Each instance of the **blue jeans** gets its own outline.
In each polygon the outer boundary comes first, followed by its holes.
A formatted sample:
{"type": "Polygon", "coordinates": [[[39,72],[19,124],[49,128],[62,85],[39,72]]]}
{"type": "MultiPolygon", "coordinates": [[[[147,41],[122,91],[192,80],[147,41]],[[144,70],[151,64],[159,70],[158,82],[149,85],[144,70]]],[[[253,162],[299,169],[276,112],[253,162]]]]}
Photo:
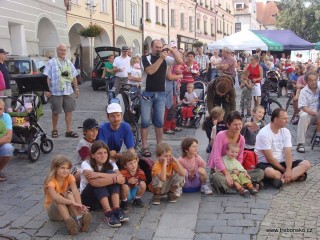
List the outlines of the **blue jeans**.
{"type": "Polygon", "coordinates": [[[6,143],[0,146],[0,156],[13,156],[13,151],[14,149],[11,143],[6,143]]]}
{"type": "Polygon", "coordinates": [[[164,92],[144,92],[143,91],[142,96],[148,98],[146,99],[141,98],[141,128],[147,128],[150,126],[151,118],[151,113],[152,115],[152,121],[153,125],[157,128],[162,128],[163,126],[164,114],[165,109],[166,93],[164,92]]]}

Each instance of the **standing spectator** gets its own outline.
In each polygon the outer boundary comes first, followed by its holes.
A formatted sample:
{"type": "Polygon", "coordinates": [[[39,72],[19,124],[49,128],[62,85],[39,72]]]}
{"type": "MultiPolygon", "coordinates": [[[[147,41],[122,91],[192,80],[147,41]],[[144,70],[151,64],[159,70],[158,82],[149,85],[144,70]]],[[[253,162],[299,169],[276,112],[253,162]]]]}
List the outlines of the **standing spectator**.
{"type": "Polygon", "coordinates": [[[236,64],[237,66],[236,60],[232,57],[231,56],[231,50],[228,48],[226,47],[222,49],[222,58],[220,64],[217,65],[216,68],[224,73],[232,77],[233,81],[233,83],[235,83],[236,71],[236,64]]]}
{"type": "Polygon", "coordinates": [[[5,166],[12,158],[13,152],[13,148],[10,142],[11,142],[12,136],[12,121],[10,115],[4,112],[5,107],[5,103],[0,99],[0,117],[1,121],[4,121],[6,129],[6,134],[0,138],[1,145],[0,146],[0,182],[5,181],[7,180],[6,176],[2,173],[2,170],[5,166]]]}
{"type": "Polygon", "coordinates": [[[61,114],[63,109],[65,113],[66,129],[65,137],[78,138],[78,134],[72,131],[72,113],[75,109],[76,105],[75,101],[75,97],[79,97],[79,92],[78,83],[76,78],[77,74],[77,71],[74,66],[70,60],[66,59],[66,55],[67,49],[64,44],[59,44],[56,49],[58,58],[53,58],[49,60],[44,70],[44,74],[48,76],[48,83],[50,91],[45,93],[47,97],[50,97],[51,106],[52,114],[52,138],[57,138],[58,136],[57,123],[58,125],[59,114],[61,114]],[[72,81],[75,91],[75,95],[72,86],[72,81]]]}
{"type": "Polygon", "coordinates": [[[108,57],[108,61],[106,62],[105,63],[103,72],[102,77],[103,77],[107,80],[105,80],[106,86],[106,90],[108,98],[109,100],[109,90],[111,90],[113,88],[114,84],[114,78],[115,78],[114,74],[113,63],[115,58],[113,54],[110,54],[108,57]]]}
{"type": "Polygon", "coordinates": [[[274,57],[272,56],[270,51],[267,51],[266,54],[266,61],[270,61],[271,63],[271,69],[275,68],[274,67],[274,57]]]}
{"type": "Polygon", "coordinates": [[[256,54],[260,57],[261,57],[261,52],[262,54],[261,50],[262,52],[261,48],[257,48],[256,50],[256,54]]]}
{"type": "MultiPolygon", "coordinates": [[[[6,60],[8,52],[7,52],[2,48],[0,48],[0,71],[2,74],[4,78],[5,84],[5,90],[2,91],[2,95],[5,96],[10,96],[12,95],[11,90],[10,80],[9,69],[8,71],[6,64],[3,62],[6,60]]],[[[4,100],[5,102],[6,110],[11,107],[11,100],[12,99],[8,98],[4,100]]]]}
{"type": "Polygon", "coordinates": [[[167,44],[164,49],[160,40],[153,40],[151,43],[151,54],[147,56],[142,56],[141,64],[144,71],[143,77],[143,81],[146,85],[145,90],[142,94],[145,99],[141,99],[141,126],[142,148],[142,155],[149,158],[151,154],[148,148],[148,142],[147,142],[151,118],[151,114],[153,115],[152,119],[154,124],[157,144],[162,143],[163,127],[163,122],[165,107],[165,101],[166,97],[165,90],[165,83],[167,68],[167,66],[171,66],[175,64],[182,64],[182,59],[180,53],[169,46],[167,44]],[[170,52],[174,56],[172,57],[168,56],[170,52]]]}
{"type": "Polygon", "coordinates": [[[214,80],[216,78],[218,71],[216,68],[216,67],[221,61],[221,59],[218,54],[219,52],[218,48],[217,50],[216,48],[213,53],[213,55],[210,59],[211,67],[211,80],[214,80]]]}
{"type": "Polygon", "coordinates": [[[115,58],[114,62],[113,63],[114,72],[116,77],[115,82],[115,94],[117,95],[119,92],[122,85],[127,83],[128,79],[128,71],[130,67],[130,63],[131,57],[128,56],[128,52],[129,50],[128,46],[124,45],[122,48],[121,55],[115,58]]]}
{"type": "Polygon", "coordinates": [[[210,61],[208,57],[208,56],[203,53],[203,47],[201,47],[197,48],[197,50],[198,54],[195,56],[195,60],[198,64],[200,72],[204,71],[206,74],[208,71],[208,69],[210,61]]]}

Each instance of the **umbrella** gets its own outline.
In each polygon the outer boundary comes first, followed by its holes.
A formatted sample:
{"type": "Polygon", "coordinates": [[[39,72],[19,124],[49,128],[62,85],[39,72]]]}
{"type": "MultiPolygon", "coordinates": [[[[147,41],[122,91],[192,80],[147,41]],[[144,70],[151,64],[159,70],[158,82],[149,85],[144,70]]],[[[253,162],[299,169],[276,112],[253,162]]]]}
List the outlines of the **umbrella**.
{"type": "Polygon", "coordinates": [[[320,50],[320,41],[316,43],[315,44],[314,46],[315,50],[320,50]]]}
{"type": "Polygon", "coordinates": [[[223,47],[227,47],[231,49],[232,50],[256,50],[256,48],[260,48],[263,50],[279,51],[283,51],[283,46],[279,43],[275,41],[260,34],[253,33],[252,31],[248,30],[245,30],[238,32],[208,45],[209,50],[216,49],[222,49],[223,47]]]}

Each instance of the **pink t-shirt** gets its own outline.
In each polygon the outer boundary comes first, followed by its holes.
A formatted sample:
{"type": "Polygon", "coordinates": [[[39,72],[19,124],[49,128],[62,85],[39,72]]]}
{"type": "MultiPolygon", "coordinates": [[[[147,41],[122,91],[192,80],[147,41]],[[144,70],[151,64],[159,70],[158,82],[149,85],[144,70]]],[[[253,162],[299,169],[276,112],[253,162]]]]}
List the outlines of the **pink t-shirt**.
{"type": "Polygon", "coordinates": [[[196,170],[200,167],[205,169],[206,165],[206,163],[202,158],[201,156],[197,155],[194,158],[190,159],[186,157],[182,157],[182,155],[178,160],[182,166],[186,169],[188,173],[191,171],[196,170]]]}
{"type": "Polygon", "coordinates": [[[303,76],[299,76],[297,80],[297,83],[295,84],[305,86],[307,85],[304,79],[305,75],[301,75],[303,76]]]}
{"type": "MultiPolygon", "coordinates": [[[[223,171],[225,168],[224,161],[223,163],[222,157],[227,154],[226,153],[226,149],[228,144],[228,140],[226,134],[227,131],[220,131],[216,136],[214,143],[213,148],[209,157],[208,164],[208,165],[211,169],[215,169],[218,171],[223,171]]],[[[237,144],[239,145],[239,152],[237,158],[237,159],[242,165],[243,159],[243,154],[245,142],[244,138],[241,134],[239,140],[237,144]]]]}

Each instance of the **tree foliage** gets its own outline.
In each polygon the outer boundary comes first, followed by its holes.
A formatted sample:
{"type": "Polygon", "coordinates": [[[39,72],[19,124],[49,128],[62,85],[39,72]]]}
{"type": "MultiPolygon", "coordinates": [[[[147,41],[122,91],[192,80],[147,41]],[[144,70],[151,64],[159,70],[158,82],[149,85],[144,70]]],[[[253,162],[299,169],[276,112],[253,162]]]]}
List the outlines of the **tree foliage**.
{"type": "Polygon", "coordinates": [[[282,0],[278,5],[280,11],[277,17],[276,26],[280,29],[289,29],[296,33],[300,37],[310,42],[318,42],[320,39],[320,0],[311,0],[307,1],[303,0],[282,0]]]}

